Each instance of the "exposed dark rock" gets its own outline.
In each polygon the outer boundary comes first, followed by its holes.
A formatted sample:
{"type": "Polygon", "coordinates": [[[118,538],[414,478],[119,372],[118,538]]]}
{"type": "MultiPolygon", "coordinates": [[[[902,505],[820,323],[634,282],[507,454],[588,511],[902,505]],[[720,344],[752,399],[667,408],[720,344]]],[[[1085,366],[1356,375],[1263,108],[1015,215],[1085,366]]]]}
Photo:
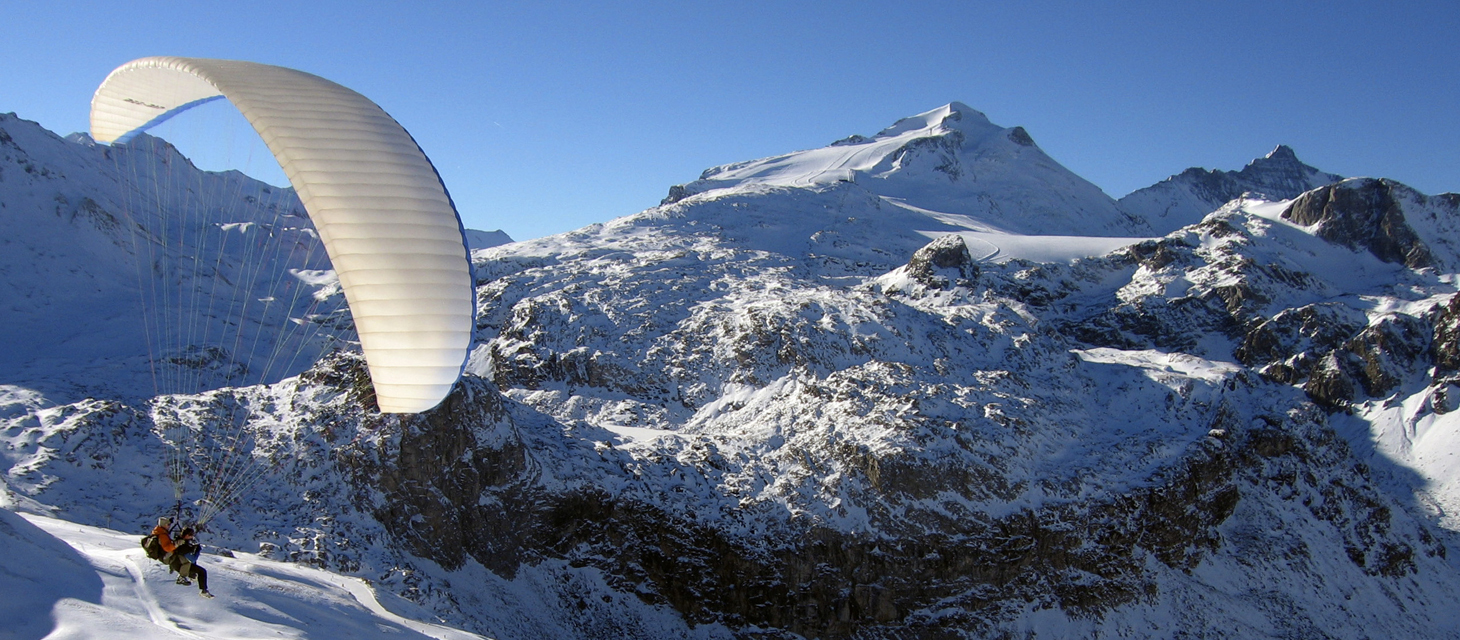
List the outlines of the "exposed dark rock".
{"type": "Polygon", "coordinates": [[[1143,266],[1152,271],[1158,271],[1172,265],[1186,260],[1190,253],[1191,246],[1178,239],[1164,238],[1160,240],[1152,240],[1139,243],[1124,249],[1143,266]]]}
{"type": "Polygon", "coordinates": [[[979,269],[962,237],[956,234],[949,234],[936,239],[914,253],[907,266],[909,276],[926,286],[936,288],[946,288],[950,286],[971,286],[978,277],[979,269]]]}
{"type": "Polygon", "coordinates": [[[1230,284],[1225,284],[1212,287],[1211,293],[1203,296],[1205,298],[1218,300],[1236,325],[1245,324],[1246,320],[1252,318],[1259,309],[1271,302],[1271,299],[1256,287],[1245,281],[1240,281],[1230,284]]]}
{"type": "Polygon", "coordinates": [[[1263,321],[1245,334],[1234,354],[1240,362],[1254,368],[1275,381],[1291,384],[1305,381],[1322,356],[1336,349],[1366,326],[1368,318],[1361,312],[1341,303],[1319,303],[1286,310],[1268,320],[1263,321]]]}
{"type": "Polygon", "coordinates": [[[731,539],[714,527],[643,504],[592,491],[519,494],[534,503],[511,503],[503,511],[525,535],[516,549],[471,547],[474,557],[493,567],[503,558],[557,558],[603,570],[618,587],[651,603],[669,605],[694,622],[720,622],[735,628],[753,626],[813,638],[890,637],[911,632],[920,637],[983,625],[1013,603],[1032,601],[1085,616],[1138,600],[1151,590],[1142,568],[1147,552],[1171,567],[1189,569],[1221,542],[1216,528],[1230,516],[1241,496],[1231,483],[1236,449],[1205,449],[1156,486],[1097,504],[1062,504],[996,518],[957,523],[954,527],[891,541],[857,536],[806,523],[768,539],[731,539]],[[957,619],[908,618],[909,612],[954,600],[965,610],[957,619]]]}
{"type": "Polygon", "coordinates": [[[641,377],[636,370],[615,361],[614,355],[578,348],[564,352],[536,351],[525,345],[510,354],[499,351],[495,344],[488,353],[492,363],[493,383],[502,386],[515,386],[534,389],[549,381],[619,390],[624,392],[642,394],[652,393],[639,382],[641,377]]]}
{"type": "Polygon", "coordinates": [[[1411,268],[1422,268],[1435,265],[1431,251],[1406,222],[1402,208],[1394,193],[1397,184],[1385,179],[1357,179],[1314,190],[1299,197],[1283,212],[1282,217],[1304,226],[1317,225],[1316,234],[1328,241],[1357,250],[1366,250],[1383,261],[1403,264],[1411,268]]]}
{"type": "MultiPolygon", "coordinates": [[[[378,422],[394,444],[376,462],[374,484],[383,495],[378,516],[416,553],[453,568],[470,556],[501,575],[512,576],[519,566],[554,559],[601,571],[611,586],[651,604],[669,605],[693,623],[722,623],[733,629],[760,628],[758,637],[856,638],[947,637],[996,631],[994,622],[1024,606],[1059,608],[1076,617],[1088,617],[1156,595],[1148,557],[1174,570],[1189,571],[1225,543],[1220,529],[1251,490],[1259,501],[1292,500],[1308,494],[1314,515],[1331,524],[1346,543],[1350,562],[1374,575],[1395,577],[1413,573],[1418,549],[1392,537],[1389,509],[1371,493],[1333,479],[1347,472],[1342,441],[1306,416],[1267,417],[1250,428],[1224,408],[1213,424],[1223,436],[1197,448],[1146,486],[1102,500],[1051,503],[1001,516],[954,520],[943,518],[922,533],[886,538],[856,535],[793,519],[775,534],[736,538],[714,524],[592,487],[557,492],[533,483],[528,457],[515,434],[484,446],[464,425],[503,419],[489,389],[454,393],[448,404],[419,420],[378,422]],[[435,461],[448,461],[448,468],[430,468],[435,461]]],[[[894,487],[918,485],[910,494],[936,493],[971,481],[956,475],[927,475],[915,480],[893,458],[862,465],[889,504],[918,498],[894,487]]]]}
{"type": "Polygon", "coordinates": [[[669,189],[668,195],[660,201],[661,206],[675,203],[680,201],[691,195],[684,185],[672,185],[669,189]]]}
{"type": "Polygon", "coordinates": [[[1036,145],[1032,138],[1022,126],[1017,126],[1010,129],[1008,136],[1011,141],[1021,146],[1031,147],[1036,145]]]}
{"type": "Polygon", "coordinates": [[[1456,295],[1434,316],[1432,349],[1438,376],[1460,371],[1460,295],[1456,295]]]}
{"type": "Polygon", "coordinates": [[[1313,400],[1331,411],[1343,408],[1361,392],[1369,397],[1385,397],[1408,379],[1416,376],[1430,365],[1431,335],[1429,326],[1422,320],[1407,315],[1395,314],[1383,318],[1345,341],[1341,347],[1322,353],[1322,348],[1314,348],[1288,357],[1285,362],[1291,363],[1292,381],[1301,380],[1301,363],[1317,361],[1304,388],[1313,400]]]}
{"type": "MultiPolygon", "coordinates": [[[[1100,313],[1072,324],[1069,329],[1076,338],[1085,343],[1126,349],[1149,348],[1191,350],[1210,334],[1239,337],[1256,309],[1266,304],[1266,297],[1243,278],[1201,291],[1196,295],[1171,298],[1164,296],[1146,296],[1115,305],[1100,313]]],[[[1162,240],[1154,244],[1146,243],[1127,248],[1128,256],[1142,266],[1158,271],[1180,263],[1194,263],[1190,247],[1181,242],[1162,240]]]]}
{"type": "Polygon", "coordinates": [[[1432,337],[1430,328],[1423,320],[1403,314],[1395,314],[1384,317],[1361,332],[1345,344],[1345,350],[1353,355],[1358,368],[1356,377],[1369,397],[1385,397],[1405,380],[1428,368],[1432,337]]]}
{"type": "Polygon", "coordinates": [[[1229,307],[1242,304],[1243,289],[1234,286],[1224,288],[1209,295],[1193,298],[1143,300],[1140,304],[1121,305],[1070,327],[1072,334],[1079,340],[1088,344],[1126,349],[1155,348],[1175,350],[1191,350],[1206,336],[1213,334],[1235,337],[1241,334],[1241,325],[1235,321],[1229,307]]]}
{"type": "MultiPolygon", "coordinates": [[[[431,559],[448,568],[459,567],[470,550],[508,545],[520,537],[520,532],[483,503],[484,496],[521,482],[527,467],[526,450],[505,412],[499,392],[483,379],[464,377],[440,405],[421,414],[381,414],[373,410],[374,399],[367,369],[359,355],[336,353],[310,371],[307,380],[340,385],[353,399],[360,431],[371,435],[368,442],[357,440],[335,452],[343,468],[356,477],[357,506],[369,512],[415,555],[431,559]],[[389,444],[385,447],[368,446],[370,442],[389,444]]],[[[488,567],[511,566],[510,558],[500,558],[488,567]]]]}
{"type": "Polygon", "coordinates": [[[1352,368],[1346,359],[1340,358],[1338,353],[1329,353],[1322,358],[1311,372],[1303,389],[1314,402],[1331,411],[1346,408],[1355,397],[1357,385],[1348,371],[1352,368]]]}
{"type": "Polygon", "coordinates": [[[1257,193],[1272,199],[1286,199],[1295,197],[1309,189],[1315,179],[1321,182],[1337,182],[1343,178],[1333,174],[1324,174],[1300,161],[1293,150],[1286,145],[1279,145],[1265,157],[1256,159],[1235,174],[1236,181],[1241,184],[1245,191],[1257,193]]]}
{"type": "MultiPolygon", "coordinates": [[[[950,181],[956,181],[962,177],[964,170],[958,155],[958,151],[965,141],[966,135],[961,130],[952,130],[942,135],[922,137],[911,140],[895,152],[896,156],[895,164],[903,166],[911,166],[915,163],[932,163],[933,169],[948,176],[950,181]]],[[[958,119],[959,113],[955,111],[944,120],[958,119]]]]}

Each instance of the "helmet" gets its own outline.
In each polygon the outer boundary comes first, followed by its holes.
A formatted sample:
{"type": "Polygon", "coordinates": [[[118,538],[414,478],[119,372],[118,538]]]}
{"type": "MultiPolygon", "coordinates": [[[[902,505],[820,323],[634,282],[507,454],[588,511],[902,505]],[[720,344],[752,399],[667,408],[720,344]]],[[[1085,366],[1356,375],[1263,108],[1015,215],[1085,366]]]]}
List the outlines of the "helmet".
{"type": "Polygon", "coordinates": [[[171,519],[167,516],[163,516],[158,519],[158,527],[170,527],[171,523],[171,519]]]}

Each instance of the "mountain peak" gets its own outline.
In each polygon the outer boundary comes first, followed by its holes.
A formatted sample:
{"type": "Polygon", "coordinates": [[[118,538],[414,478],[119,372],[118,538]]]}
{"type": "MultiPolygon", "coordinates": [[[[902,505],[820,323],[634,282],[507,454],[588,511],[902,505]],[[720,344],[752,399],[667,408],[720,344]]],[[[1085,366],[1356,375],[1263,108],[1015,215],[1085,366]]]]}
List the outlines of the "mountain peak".
{"type": "Polygon", "coordinates": [[[1265,156],[1266,159],[1298,162],[1297,156],[1290,146],[1279,144],[1276,148],[1265,156]]]}
{"type": "Polygon", "coordinates": [[[706,169],[698,181],[672,187],[662,204],[670,204],[707,192],[769,187],[817,189],[848,182],[878,197],[937,216],[949,215],[976,221],[969,223],[1010,232],[1043,234],[1076,232],[1100,236],[1121,236],[1145,233],[1144,226],[1121,213],[1108,195],[1048,157],[1022,127],[1005,128],[991,122],[985,114],[957,101],[898,121],[869,138],[858,135],[845,138],[825,147],[706,169]]]}
{"type": "Polygon", "coordinates": [[[1291,147],[1280,145],[1263,158],[1255,159],[1236,174],[1239,179],[1247,183],[1243,185],[1246,191],[1258,192],[1276,200],[1294,198],[1307,191],[1343,180],[1343,176],[1323,172],[1300,161],[1291,147]]]}
{"type": "Polygon", "coordinates": [[[1308,191],[1343,180],[1343,176],[1327,173],[1301,162],[1291,147],[1280,144],[1265,156],[1253,160],[1238,171],[1209,170],[1194,167],[1154,185],[1131,193],[1119,200],[1120,207],[1129,214],[1146,220],[1160,232],[1165,233],[1199,221],[1206,215],[1230,201],[1249,193],[1273,200],[1285,200],[1295,198],[1308,191]]]}
{"type": "Polygon", "coordinates": [[[911,132],[924,132],[931,135],[945,134],[954,131],[968,133],[1000,128],[990,122],[986,115],[960,102],[955,101],[920,114],[902,119],[878,133],[873,140],[903,136],[911,132]]]}

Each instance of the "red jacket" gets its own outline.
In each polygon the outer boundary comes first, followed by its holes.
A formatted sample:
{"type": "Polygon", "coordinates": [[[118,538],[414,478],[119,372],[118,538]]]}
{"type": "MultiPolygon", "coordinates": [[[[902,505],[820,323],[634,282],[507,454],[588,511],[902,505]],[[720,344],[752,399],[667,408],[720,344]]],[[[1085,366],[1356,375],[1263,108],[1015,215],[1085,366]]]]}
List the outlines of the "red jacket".
{"type": "Polygon", "coordinates": [[[153,535],[157,536],[160,545],[165,553],[172,553],[176,548],[176,544],[171,540],[168,528],[160,525],[153,529],[153,535]]]}

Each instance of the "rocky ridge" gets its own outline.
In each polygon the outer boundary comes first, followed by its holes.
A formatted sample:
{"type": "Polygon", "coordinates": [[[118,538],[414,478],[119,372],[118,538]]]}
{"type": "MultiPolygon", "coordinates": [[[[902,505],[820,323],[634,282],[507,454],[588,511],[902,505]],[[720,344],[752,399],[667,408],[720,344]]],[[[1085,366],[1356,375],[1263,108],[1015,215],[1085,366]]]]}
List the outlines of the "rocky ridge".
{"type": "Polygon", "coordinates": [[[1148,222],[1160,233],[1168,233],[1184,226],[1197,223],[1210,212],[1249,193],[1254,197],[1275,201],[1295,198],[1304,192],[1343,180],[1342,176],[1324,172],[1301,162],[1289,146],[1280,145],[1264,157],[1256,159],[1238,171],[1211,170],[1194,167],[1151,186],[1133,192],[1121,198],[1118,203],[1121,209],[1148,222]]]}

